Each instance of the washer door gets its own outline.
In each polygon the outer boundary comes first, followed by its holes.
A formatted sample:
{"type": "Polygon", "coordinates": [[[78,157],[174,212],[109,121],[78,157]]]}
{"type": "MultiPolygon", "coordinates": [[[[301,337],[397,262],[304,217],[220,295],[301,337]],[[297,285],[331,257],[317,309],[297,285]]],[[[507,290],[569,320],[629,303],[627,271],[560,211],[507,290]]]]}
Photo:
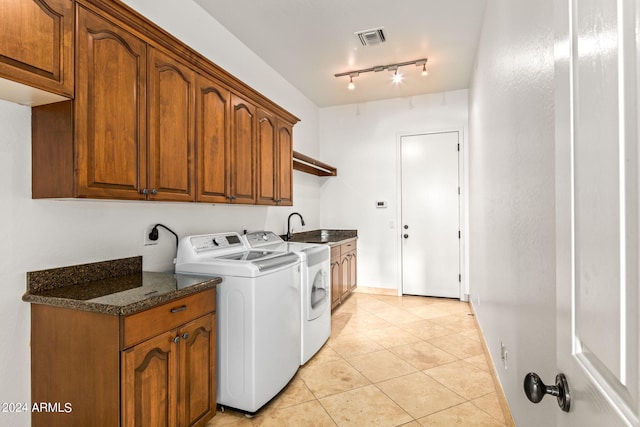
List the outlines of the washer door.
{"type": "Polygon", "coordinates": [[[312,320],[317,318],[322,315],[329,305],[330,297],[330,287],[328,273],[322,269],[318,269],[315,273],[312,281],[308,284],[310,287],[308,306],[308,320],[312,320]]]}

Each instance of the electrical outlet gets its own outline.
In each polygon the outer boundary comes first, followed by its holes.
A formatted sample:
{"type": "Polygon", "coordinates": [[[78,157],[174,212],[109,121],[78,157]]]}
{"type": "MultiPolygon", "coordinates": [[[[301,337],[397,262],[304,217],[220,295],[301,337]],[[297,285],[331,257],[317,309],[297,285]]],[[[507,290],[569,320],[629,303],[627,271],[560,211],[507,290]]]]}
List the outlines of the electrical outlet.
{"type": "Polygon", "coordinates": [[[504,369],[507,370],[508,368],[508,352],[506,347],[502,341],[501,342],[501,358],[503,365],[504,369]]]}
{"type": "Polygon", "coordinates": [[[149,238],[149,234],[151,231],[153,227],[151,227],[149,228],[144,230],[143,242],[144,246],[158,245],[159,240],[152,240],[149,238]]]}

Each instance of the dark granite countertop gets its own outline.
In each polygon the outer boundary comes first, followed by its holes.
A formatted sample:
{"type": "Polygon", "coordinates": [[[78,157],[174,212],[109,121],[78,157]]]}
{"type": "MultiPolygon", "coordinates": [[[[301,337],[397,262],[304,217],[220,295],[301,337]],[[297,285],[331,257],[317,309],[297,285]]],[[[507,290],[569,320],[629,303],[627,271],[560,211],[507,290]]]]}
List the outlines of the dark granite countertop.
{"type": "Polygon", "coordinates": [[[25,302],[51,305],[74,309],[117,315],[129,315],[182,297],[213,288],[223,280],[219,277],[150,272],[141,272],[141,256],[117,260],[31,272],[27,273],[27,291],[22,298],[25,302]]]}
{"type": "MultiPolygon", "coordinates": [[[[335,246],[340,245],[349,241],[357,240],[357,230],[327,229],[320,229],[295,233],[293,233],[291,241],[296,242],[327,244],[331,246],[335,246]]],[[[282,238],[286,239],[286,235],[282,238]]]]}

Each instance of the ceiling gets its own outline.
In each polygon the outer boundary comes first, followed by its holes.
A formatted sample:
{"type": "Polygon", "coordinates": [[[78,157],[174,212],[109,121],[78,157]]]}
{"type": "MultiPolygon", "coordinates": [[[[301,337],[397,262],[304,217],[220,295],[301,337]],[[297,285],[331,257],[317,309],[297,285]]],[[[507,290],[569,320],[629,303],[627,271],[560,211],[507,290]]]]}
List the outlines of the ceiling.
{"type": "Polygon", "coordinates": [[[322,107],[417,95],[468,88],[476,53],[486,0],[219,0],[195,0],[199,5],[294,86],[317,105],[322,107]],[[429,76],[421,76],[422,67],[410,65],[398,69],[405,79],[397,85],[391,83],[392,72],[388,71],[363,73],[353,79],[355,90],[348,90],[349,76],[337,78],[333,74],[426,58],[429,76]],[[364,47],[353,32],[384,27],[386,43],[364,47]]]}

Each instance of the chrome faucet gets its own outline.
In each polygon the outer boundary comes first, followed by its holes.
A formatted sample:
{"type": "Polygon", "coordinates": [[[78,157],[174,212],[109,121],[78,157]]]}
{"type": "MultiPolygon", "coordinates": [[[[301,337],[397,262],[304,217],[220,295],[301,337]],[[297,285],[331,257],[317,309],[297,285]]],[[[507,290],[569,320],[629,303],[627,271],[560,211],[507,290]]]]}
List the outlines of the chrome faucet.
{"type": "Polygon", "coordinates": [[[306,226],[303,218],[300,213],[294,212],[289,215],[287,222],[287,241],[291,241],[292,239],[292,233],[290,224],[291,218],[292,216],[296,215],[300,217],[301,223],[302,226],[306,226]]]}

